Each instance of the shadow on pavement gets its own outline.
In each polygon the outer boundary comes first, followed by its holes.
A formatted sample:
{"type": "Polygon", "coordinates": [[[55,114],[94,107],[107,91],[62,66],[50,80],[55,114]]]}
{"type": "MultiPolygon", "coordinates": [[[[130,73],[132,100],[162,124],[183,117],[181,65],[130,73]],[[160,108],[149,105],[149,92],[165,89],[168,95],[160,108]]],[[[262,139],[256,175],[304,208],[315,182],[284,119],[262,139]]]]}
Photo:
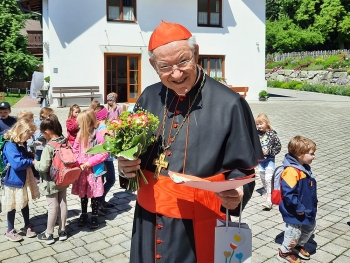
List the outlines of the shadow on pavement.
{"type": "Polygon", "coordinates": [[[294,98],[291,96],[289,96],[277,94],[269,93],[269,97],[282,98],[294,98]]]}
{"type": "MultiPolygon", "coordinates": [[[[309,240],[304,246],[305,250],[306,250],[312,255],[316,253],[317,243],[314,239],[315,235],[313,234],[309,240]]],[[[284,230],[275,237],[275,243],[281,244],[283,243],[284,235],[284,230]]]]}

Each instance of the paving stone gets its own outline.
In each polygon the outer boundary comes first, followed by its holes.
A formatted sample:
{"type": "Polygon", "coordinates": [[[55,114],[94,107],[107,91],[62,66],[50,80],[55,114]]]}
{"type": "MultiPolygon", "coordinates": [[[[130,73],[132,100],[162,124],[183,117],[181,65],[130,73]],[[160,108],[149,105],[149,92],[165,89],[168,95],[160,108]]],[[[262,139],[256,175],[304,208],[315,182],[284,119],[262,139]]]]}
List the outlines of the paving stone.
{"type": "Polygon", "coordinates": [[[6,259],[0,262],[5,263],[17,263],[19,262],[24,263],[31,262],[31,258],[30,258],[26,255],[21,255],[19,256],[14,258],[6,259]]]}
{"type": "Polygon", "coordinates": [[[15,248],[10,248],[10,249],[2,251],[0,254],[0,262],[4,261],[3,260],[11,258],[19,255],[19,254],[15,248]]]}
{"type": "Polygon", "coordinates": [[[53,256],[57,261],[58,262],[65,262],[78,258],[79,256],[71,250],[66,250],[68,251],[65,251],[61,253],[59,253],[53,256]]]}
{"type": "Polygon", "coordinates": [[[57,252],[53,250],[52,247],[45,247],[47,248],[43,248],[37,251],[33,251],[29,253],[28,252],[28,256],[33,260],[36,260],[41,259],[45,257],[55,255],[56,253],[57,252]]]}
{"type": "Polygon", "coordinates": [[[349,248],[346,248],[342,246],[335,244],[333,242],[331,243],[326,244],[320,248],[323,251],[325,251],[337,256],[341,255],[342,253],[348,249],[349,248]]]}
{"type": "Polygon", "coordinates": [[[94,253],[89,253],[88,256],[93,260],[95,261],[93,262],[103,262],[101,261],[105,259],[105,257],[103,255],[98,252],[92,252],[94,253]]]}
{"type": "Polygon", "coordinates": [[[35,240],[36,242],[34,242],[32,241],[35,238],[33,238],[32,240],[31,238],[31,242],[29,243],[16,248],[19,253],[22,254],[26,254],[33,251],[37,251],[41,249],[43,249],[43,245],[37,241],[36,240],[36,237],[35,240]]]}
{"type": "Polygon", "coordinates": [[[99,241],[88,244],[84,246],[89,252],[93,252],[100,251],[102,249],[106,248],[110,246],[111,245],[103,240],[101,240],[99,241]]]}
{"type": "Polygon", "coordinates": [[[116,262],[121,263],[129,263],[130,261],[130,259],[124,255],[116,255],[116,256],[106,259],[101,262],[106,263],[112,263],[116,262]]]}
{"type": "Polygon", "coordinates": [[[58,261],[52,257],[47,257],[34,261],[31,262],[33,263],[57,263],[58,261]]]}

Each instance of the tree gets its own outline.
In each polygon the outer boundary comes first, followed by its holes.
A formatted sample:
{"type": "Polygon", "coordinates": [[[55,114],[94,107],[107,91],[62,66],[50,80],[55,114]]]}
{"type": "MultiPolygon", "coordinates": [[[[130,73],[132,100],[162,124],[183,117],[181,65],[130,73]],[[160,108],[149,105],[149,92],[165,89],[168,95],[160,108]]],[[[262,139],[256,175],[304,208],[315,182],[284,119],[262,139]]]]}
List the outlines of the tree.
{"type": "Polygon", "coordinates": [[[22,14],[17,5],[17,0],[0,0],[0,89],[3,89],[3,83],[7,81],[19,80],[26,79],[30,73],[36,70],[40,61],[29,52],[27,48],[28,46],[28,41],[27,37],[20,34],[20,30],[24,28],[25,22],[30,16],[22,14]]]}
{"type": "Polygon", "coordinates": [[[267,0],[266,9],[267,26],[266,30],[267,34],[267,51],[272,52],[278,51],[280,52],[310,50],[316,47],[320,48],[324,47],[339,48],[343,48],[345,43],[350,41],[350,0],[267,0]]]}

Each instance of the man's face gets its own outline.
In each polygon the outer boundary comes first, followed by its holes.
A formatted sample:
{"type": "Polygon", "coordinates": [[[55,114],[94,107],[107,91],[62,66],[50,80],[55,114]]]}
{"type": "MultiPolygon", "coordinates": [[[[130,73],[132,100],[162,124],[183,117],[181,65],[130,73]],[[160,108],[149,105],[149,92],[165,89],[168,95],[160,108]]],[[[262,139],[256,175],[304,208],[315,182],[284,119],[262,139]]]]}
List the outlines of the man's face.
{"type": "Polygon", "coordinates": [[[156,69],[162,83],[167,87],[175,91],[178,95],[183,96],[190,91],[194,84],[196,80],[197,76],[197,69],[196,65],[198,60],[198,45],[195,46],[195,51],[191,50],[188,44],[188,40],[181,40],[172,42],[154,49],[153,56],[154,54],[154,60],[150,60],[152,66],[156,69]],[[169,66],[173,66],[173,67],[169,69],[169,66]],[[181,65],[182,61],[185,63],[181,65]]]}
{"type": "Polygon", "coordinates": [[[0,109],[0,115],[1,119],[7,119],[8,117],[11,112],[9,109],[0,109]]]}

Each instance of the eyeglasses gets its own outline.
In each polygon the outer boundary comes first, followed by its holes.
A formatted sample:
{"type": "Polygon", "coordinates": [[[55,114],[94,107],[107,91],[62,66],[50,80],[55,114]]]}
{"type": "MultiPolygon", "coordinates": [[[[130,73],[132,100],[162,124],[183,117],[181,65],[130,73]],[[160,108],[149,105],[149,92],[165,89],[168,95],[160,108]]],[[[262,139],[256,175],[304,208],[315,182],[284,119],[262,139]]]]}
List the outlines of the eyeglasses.
{"type": "Polygon", "coordinates": [[[191,59],[187,60],[184,60],[177,64],[170,66],[158,67],[157,65],[158,71],[164,74],[168,74],[173,73],[176,68],[180,70],[184,69],[184,68],[188,67],[188,65],[192,62],[194,57],[192,53],[192,55],[191,59]]]}

